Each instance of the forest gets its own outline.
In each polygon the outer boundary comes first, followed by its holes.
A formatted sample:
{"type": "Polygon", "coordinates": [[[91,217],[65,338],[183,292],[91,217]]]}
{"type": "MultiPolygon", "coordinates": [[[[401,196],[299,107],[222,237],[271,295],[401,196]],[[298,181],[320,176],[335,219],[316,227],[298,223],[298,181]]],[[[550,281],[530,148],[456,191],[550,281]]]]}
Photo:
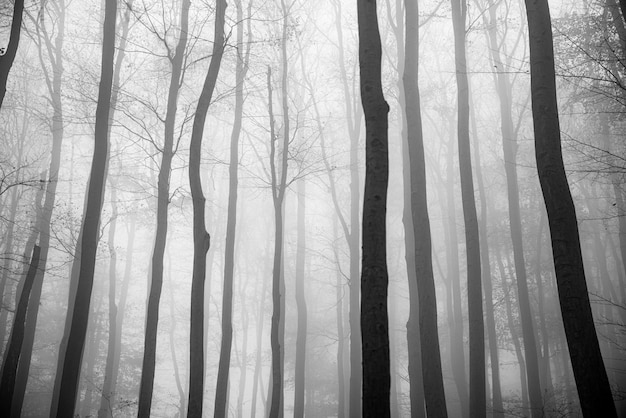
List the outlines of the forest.
{"type": "Polygon", "coordinates": [[[626,0],[0,0],[0,417],[293,417],[382,418],[626,417],[626,132],[626,0]]]}

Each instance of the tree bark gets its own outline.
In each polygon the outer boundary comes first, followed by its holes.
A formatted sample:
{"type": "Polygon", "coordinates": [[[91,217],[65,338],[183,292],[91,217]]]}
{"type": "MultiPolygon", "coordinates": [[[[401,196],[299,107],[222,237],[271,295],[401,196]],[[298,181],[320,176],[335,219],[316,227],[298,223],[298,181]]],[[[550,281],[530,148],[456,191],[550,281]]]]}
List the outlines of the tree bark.
{"type": "Polygon", "coordinates": [[[2,106],[6,92],[7,82],[9,73],[15,59],[20,38],[24,5],[24,0],[15,0],[14,4],[10,34],[9,42],[4,54],[0,55],[0,109],[2,106]]]}
{"type": "Polygon", "coordinates": [[[200,165],[203,133],[208,109],[210,105],[217,79],[224,50],[224,38],[225,12],[227,5],[225,0],[216,1],[213,51],[207,73],[195,113],[191,138],[189,164],[189,177],[193,206],[193,238],[194,244],[193,271],[191,295],[190,357],[188,418],[198,418],[202,416],[204,384],[204,289],[206,273],[206,255],[210,246],[210,236],[206,229],[205,222],[205,204],[206,200],[203,194],[200,173],[200,165]]]}
{"type": "Polygon", "coordinates": [[[57,412],[57,418],[72,416],[74,412],[83,350],[84,346],[90,308],[90,301],[92,290],[100,220],[108,156],[109,138],[109,117],[113,72],[113,61],[115,45],[115,25],[117,9],[117,2],[113,0],[106,0],[105,11],[102,57],[102,67],[96,115],[95,138],[95,145],[91,170],[81,246],[81,254],[80,271],[75,304],[72,313],[72,324],[70,329],[59,391],[59,400],[57,412]]]}
{"type": "Polygon", "coordinates": [[[388,117],[389,107],[383,95],[381,79],[381,59],[382,53],[375,0],[359,0],[357,4],[358,17],[360,82],[361,98],[366,124],[366,172],[363,211],[362,235],[361,316],[363,377],[362,398],[363,417],[375,417],[382,418],[390,416],[390,371],[387,300],[388,290],[388,276],[386,260],[386,206],[388,179],[388,117]]]}
{"type": "Polygon", "coordinates": [[[24,336],[24,326],[30,294],[38,266],[40,255],[40,246],[34,245],[33,251],[28,272],[24,280],[24,284],[15,313],[13,326],[5,354],[2,369],[2,376],[0,380],[0,413],[7,418],[11,415],[12,401],[18,364],[24,336]]]}
{"type": "Polygon", "coordinates": [[[597,337],[587,289],[575,209],[568,183],[562,157],[555,77],[553,45],[550,14],[547,0],[525,0],[529,30],[532,110],[535,135],[535,153],[540,184],[547,210],[559,298],[565,331],[582,411],[585,417],[597,416],[610,417],[617,415],[597,337]]]}

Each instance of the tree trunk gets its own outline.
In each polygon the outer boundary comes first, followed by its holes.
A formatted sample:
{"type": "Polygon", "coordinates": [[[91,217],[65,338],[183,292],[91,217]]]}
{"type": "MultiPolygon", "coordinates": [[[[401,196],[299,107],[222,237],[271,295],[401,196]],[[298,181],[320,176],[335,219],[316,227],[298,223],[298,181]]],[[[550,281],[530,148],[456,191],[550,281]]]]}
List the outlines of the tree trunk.
{"type": "Polygon", "coordinates": [[[222,310],[222,337],[218,370],[214,413],[215,417],[227,416],[228,385],[231,353],[233,326],[232,322],[234,270],[235,264],[235,238],[237,214],[239,147],[239,140],[242,124],[244,98],[243,93],[243,86],[248,67],[249,44],[244,55],[243,46],[243,12],[241,0],[236,0],[237,16],[237,52],[235,106],[235,116],[230,145],[229,182],[228,213],[226,232],[224,275],[222,310]]]}
{"type": "Polygon", "coordinates": [[[547,0],[526,0],[526,6],[529,29],[532,107],[535,136],[535,153],[539,178],[547,210],[561,311],[582,411],[585,417],[598,416],[609,417],[617,415],[597,337],[587,289],[575,209],[568,183],[562,158],[556,89],[553,47],[549,7],[547,0]]]}
{"type": "Polygon", "coordinates": [[[168,228],[168,209],[170,198],[170,181],[172,160],[174,155],[174,134],[176,118],[178,94],[181,81],[182,66],[184,59],[188,33],[188,17],[191,0],[184,0],[181,5],[179,39],[174,54],[170,59],[172,70],[169,86],[166,115],[164,123],[164,140],[161,161],[158,178],[157,195],[157,214],[155,240],[151,262],[151,270],[152,274],[147,305],[145,334],[144,339],[144,349],[138,406],[138,417],[150,417],[155,371],[160,298],[163,281],[163,264],[168,228]]]}
{"type": "Polygon", "coordinates": [[[366,121],[366,173],[363,209],[362,262],[361,290],[362,294],[361,317],[363,373],[362,403],[363,417],[390,417],[390,374],[387,302],[388,286],[388,276],[386,260],[386,206],[388,179],[388,115],[389,107],[383,95],[381,79],[381,46],[375,0],[359,0],[357,4],[359,35],[359,52],[361,99],[366,121]]]}
{"type": "Polygon", "coordinates": [[[499,97],[500,107],[502,142],[507,188],[510,233],[513,248],[520,317],[522,329],[531,414],[535,418],[542,417],[544,413],[536,341],[533,318],[530,304],[523,243],[516,155],[517,151],[517,141],[511,116],[511,85],[500,56],[499,45],[497,38],[495,8],[490,1],[489,11],[491,23],[489,33],[490,49],[491,55],[496,72],[496,89],[499,97]]]}
{"type": "Polygon", "coordinates": [[[108,418],[112,416],[112,412],[115,400],[114,399],[115,394],[113,390],[114,367],[117,338],[117,320],[118,308],[116,304],[116,279],[117,257],[115,246],[115,237],[118,215],[116,185],[111,183],[111,203],[112,207],[111,218],[109,225],[109,230],[108,243],[110,259],[109,264],[109,274],[108,305],[109,327],[107,351],[104,380],[101,395],[100,406],[98,412],[98,418],[108,418]]]}
{"type": "Polygon", "coordinates": [[[455,62],[458,97],[458,131],[459,163],[466,243],[469,332],[470,395],[469,406],[470,417],[480,417],[486,414],[484,330],[482,303],[482,295],[479,235],[474,192],[469,133],[469,90],[465,46],[465,24],[467,11],[465,0],[451,0],[455,45],[455,62]]]}
{"type": "Polygon", "coordinates": [[[28,272],[24,280],[24,284],[15,313],[13,326],[5,354],[2,367],[2,376],[0,382],[0,412],[4,417],[9,417],[11,413],[13,395],[18,364],[24,336],[24,326],[29,299],[32,287],[38,266],[40,254],[40,246],[34,245],[33,251],[28,272]]]}
{"type": "MultiPolygon", "coordinates": [[[[436,292],[433,273],[430,222],[428,214],[424,148],[422,132],[421,115],[418,81],[419,40],[418,21],[418,5],[416,0],[405,0],[406,24],[405,61],[404,65],[403,82],[406,104],[407,139],[410,176],[410,203],[414,242],[415,282],[409,282],[410,302],[410,310],[407,328],[409,351],[409,375],[413,382],[422,378],[423,382],[426,411],[429,416],[446,417],[447,412],[441,363],[437,321],[436,292]],[[416,369],[412,364],[421,344],[421,355],[422,377],[413,373],[416,369]]],[[[411,406],[412,410],[424,407],[412,401],[411,406]]]]}
{"type": "Polygon", "coordinates": [[[59,391],[59,399],[57,413],[57,418],[72,416],[74,412],[83,350],[84,346],[90,308],[90,300],[92,291],[101,211],[104,189],[105,177],[108,154],[109,115],[113,74],[113,60],[115,45],[115,25],[117,9],[117,2],[113,0],[106,0],[104,26],[101,78],[96,112],[95,145],[91,170],[81,246],[81,254],[80,271],[74,308],[72,312],[72,324],[70,329],[59,391]]]}
{"type": "Polygon", "coordinates": [[[216,5],[213,51],[201,94],[199,98],[194,120],[190,146],[189,169],[189,177],[193,206],[193,228],[194,254],[191,296],[190,356],[188,418],[198,418],[202,416],[204,385],[204,289],[206,273],[206,255],[210,246],[210,236],[206,229],[205,222],[205,198],[203,194],[200,173],[200,164],[203,132],[208,110],[216,83],[224,50],[224,36],[225,12],[227,5],[225,0],[217,0],[216,5]]]}
{"type": "Polygon", "coordinates": [[[20,38],[24,5],[24,0],[15,0],[14,3],[9,43],[6,49],[0,57],[0,109],[2,106],[6,91],[8,75],[15,59],[20,38]]]}
{"type": "MultiPolygon", "coordinates": [[[[482,281],[484,289],[486,326],[488,337],[491,375],[492,383],[492,412],[494,418],[504,418],[504,409],[502,397],[501,386],[499,357],[496,326],[495,321],[493,291],[493,284],[494,278],[491,267],[489,240],[488,241],[489,233],[487,223],[488,213],[487,196],[484,184],[482,173],[480,153],[480,141],[474,141],[474,154],[475,170],[479,194],[480,212],[479,226],[482,281]]],[[[474,112],[470,112],[474,129],[475,127],[475,121],[474,112]]]]}
{"type": "Polygon", "coordinates": [[[304,404],[305,374],[307,338],[307,309],[304,285],[305,281],[304,274],[304,270],[306,246],[305,213],[306,209],[305,204],[305,180],[301,178],[298,182],[298,211],[297,215],[298,231],[296,259],[296,301],[298,316],[297,336],[296,343],[295,378],[295,386],[294,417],[300,418],[304,417],[304,404]]]}

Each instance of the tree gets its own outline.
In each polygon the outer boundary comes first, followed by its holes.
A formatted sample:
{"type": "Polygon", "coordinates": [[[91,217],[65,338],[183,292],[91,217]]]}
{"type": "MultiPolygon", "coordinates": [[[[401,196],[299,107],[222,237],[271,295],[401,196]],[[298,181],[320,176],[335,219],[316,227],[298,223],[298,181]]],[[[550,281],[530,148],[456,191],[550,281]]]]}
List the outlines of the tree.
{"type": "Polygon", "coordinates": [[[214,415],[218,417],[227,415],[227,409],[228,387],[233,329],[232,319],[233,303],[233,289],[235,258],[235,245],[237,214],[238,185],[239,139],[242,127],[242,122],[244,98],[243,93],[244,81],[248,68],[250,48],[250,42],[244,50],[243,39],[243,15],[242,0],[236,0],[237,16],[237,56],[236,69],[235,118],[230,142],[229,182],[228,213],[227,217],[223,296],[222,305],[222,337],[218,370],[214,415]]]}
{"type": "Polygon", "coordinates": [[[17,53],[18,44],[19,44],[24,6],[24,0],[15,0],[14,3],[9,43],[5,51],[0,51],[3,52],[0,56],[0,109],[2,106],[6,91],[8,76],[17,53]]]}
{"type": "Polygon", "coordinates": [[[189,178],[193,207],[193,236],[194,248],[191,299],[189,394],[188,411],[188,418],[200,418],[202,414],[204,383],[204,293],[206,271],[206,255],[210,246],[210,236],[206,229],[205,222],[205,204],[206,200],[203,193],[200,172],[200,162],[205,121],[217,80],[224,49],[224,38],[225,12],[227,5],[225,0],[216,0],[213,51],[208,70],[198,102],[194,118],[191,137],[189,163],[189,178]]]}
{"type": "Polygon", "coordinates": [[[465,24],[467,12],[466,0],[451,0],[455,50],[455,60],[458,102],[458,134],[459,163],[463,211],[465,226],[468,292],[469,339],[470,389],[470,417],[479,417],[486,415],[485,366],[484,333],[483,315],[479,234],[472,173],[469,130],[469,86],[467,72],[465,45],[465,24]]]}
{"type": "Polygon", "coordinates": [[[68,315],[72,315],[72,324],[70,329],[59,391],[59,399],[57,413],[57,418],[73,416],[78,388],[80,371],[90,308],[90,300],[92,291],[100,220],[104,191],[106,167],[108,159],[109,135],[109,117],[113,76],[113,63],[115,44],[115,32],[117,0],[106,0],[103,33],[102,64],[97,107],[96,111],[95,142],[85,213],[82,231],[80,272],[74,308],[68,315]]]}
{"type": "Polygon", "coordinates": [[[360,82],[361,99],[366,121],[366,171],[363,210],[362,234],[361,319],[363,372],[362,407],[364,417],[375,417],[382,418],[390,416],[390,371],[387,300],[388,290],[388,276],[386,260],[386,204],[388,180],[388,117],[389,107],[383,95],[381,77],[381,59],[382,53],[375,0],[359,0],[357,4],[358,16],[360,82]]]}
{"type": "Polygon", "coordinates": [[[174,154],[174,134],[176,119],[178,95],[182,79],[182,69],[188,35],[188,19],[191,0],[184,0],[181,5],[179,38],[173,56],[168,56],[171,66],[171,74],[167,102],[167,108],[164,123],[164,140],[158,177],[156,233],[151,263],[152,274],[146,316],[146,325],[144,339],[144,352],[139,396],[138,417],[150,417],[156,358],[156,349],[159,313],[159,306],[163,280],[163,264],[168,228],[168,208],[170,200],[170,180],[172,161],[174,154]]]}
{"type": "Polygon", "coordinates": [[[617,416],[593,320],[584,269],[576,213],[563,163],[556,88],[551,20],[548,2],[544,0],[525,0],[529,31],[532,109],[535,138],[535,154],[539,179],[547,211],[557,285],[564,327],[582,411],[585,417],[598,416],[610,417],[617,416]]]}
{"type": "MultiPolygon", "coordinates": [[[[406,105],[405,110],[406,114],[408,154],[409,165],[411,222],[413,227],[414,253],[407,257],[413,256],[415,261],[415,282],[409,282],[410,302],[410,311],[407,326],[407,336],[410,353],[409,358],[409,375],[414,383],[421,378],[423,382],[426,411],[429,416],[446,417],[447,412],[442,371],[437,322],[436,292],[433,273],[430,222],[428,214],[425,163],[418,81],[419,38],[418,23],[418,0],[405,0],[406,26],[405,57],[403,77],[403,83],[406,105]],[[414,362],[420,360],[413,358],[421,351],[421,360],[422,376],[417,375],[414,362]]],[[[412,398],[411,409],[424,408],[412,398]]]]}
{"type": "Polygon", "coordinates": [[[14,322],[2,365],[2,376],[0,382],[0,412],[7,417],[11,414],[13,396],[17,369],[24,336],[24,324],[31,291],[39,261],[40,251],[40,246],[34,245],[33,251],[28,272],[25,278],[22,290],[19,299],[14,318],[14,322]]]}
{"type": "Polygon", "coordinates": [[[522,233],[522,223],[520,207],[520,196],[517,169],[517,140],[511,113],[511,83],[502,61],[497,33],[496,12],[497,6],[489,1],[490,24],[488,33],[491,57],[496,71],[496,89],[500,102],[500,107],[502,142],[507,188],[510,235],[512,241],[518,297],[519,308],[522,330],[530,406],[532,417],[540,417],[544,415],[541,385],[533,316],[531,310],[522,233]]]}

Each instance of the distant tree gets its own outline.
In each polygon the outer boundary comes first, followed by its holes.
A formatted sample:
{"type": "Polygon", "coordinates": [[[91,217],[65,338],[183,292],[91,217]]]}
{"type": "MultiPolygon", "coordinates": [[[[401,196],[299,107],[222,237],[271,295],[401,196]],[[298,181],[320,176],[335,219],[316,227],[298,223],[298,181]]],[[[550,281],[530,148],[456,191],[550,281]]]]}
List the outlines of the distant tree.
{"type": "Polygon", "coordinates": [[[390,416],[390,373],[388,313],[387,309],[388,277],[386,258],[386,207],[388,179],[388,117],[389,107],[383,95],[381,76],[381,60],[382,52],[376,6],[376,1],[358,0],[359,55],[361,98],[366,124],[366,171],[363,210],[362,235],[361,320],[363,375],[362,404],[363,416],[382,418],[390,416]]]}
{"type": "Polygon", "coordinates": [[[102,64],[95,127],[95,144],[82,231],[80,271],[73,312],[68,312],[72,317],[59,390],[59,400],[56,414],[58,418],[74,416],[81,364],[90,309],[90,304],[93,282],[101,213],[109,148],[109,118],[113,73],[117,0],[106,0],[103,33],[102,64]]]}
{"type": "Polygon", "coordinates": [[[585,417],[600,416],[613,418],[617,415],[599,345],[590,304],[583,262],[575,208],[567,180],[562,155],[555,75],[551,18],[547,0],[525,0],[529,31],[532,109],[535,138],[535,153],[539,178],[547,211],[552,245],[552,249],[563,322],[582,411],[585,417]]]}
{"type": "Polygon", "coordinates": [[[0,51],[0,109],[2,106],[6,91],[8,75],[15,59],[20,38],[24,5],[24,0],[15,0],[14,3],[9,43],[5,50],[0,51]]]}
{"type": "Polygon", "coordinates": [[[202,147],[202,140],[207,113],[210,105],[217,80],[225,45],[224,39],[225,13],[227,5],[225,0],[216,0],[213,51],[208,70],[198,102],[194,118],[190,146],[189,169],[189,178],[193,207],[193,235],[194,249],[191,298],[190,353],[189,391],[188,418],[198,418],[202,417],[204,387],[204,303],[206,268],[206,255],[210,246],[210,236],[206,229],[205,222],[205,206],[206,200],[203,193],[200,172],[200,162],[202,147]]]}
{"type": "Polygon", "coordinates": [[[458,114],[457,128],[462,201],[465,229],[466,246],[469,337],[470,392],[469,401],[469,409],[470,417],[479,417],[486,415],[485,362],[484,333],[479,234],[476,208],[471,160],[469,129],[469,86],[467,73],[466,52],[466,29],[467,7],[466,0],[451,0],[455,50],[455,62],[457,86],[458,114]]]}
{"type": "MultiPolygon", "coordinates": [[[[171,66],[171,73],[167,101],[167,108],[164,123],[164,130],[162,152],[157,185],[157,206],[156,229],[154,247],[151,262],[151,270],[152,274],[146,314],[146,325],[144,339],[144,352],[140,386],[138,412],[138,417],[150,417],[156,360],[156,349],[159,314],[159,308],[163,279],[163,267],[168,229],[168,208],[170,200],[170,181],[172,160],[174,155],[174,135],[177,109],[178,95],[182,80],[182,70],[188,36],[188,19],[191,0],[185,0],[181,3],[180,16],[180,28],[177,45],[172,55],[168,55],[168,60],[171,66]]],[[[166,45],[168,51],[172,50],[166,45]]],[[[165,37],[161,38],[165,42],[165,37]]]]}
{"type": "MultiPolygon", "coordinates": [[[[416,280],[409,282],[410,302],[410,311],[407,326],[407,339],[410,352],[409,359],[409,374],[412,385],[418,386],[417,380],[422,379],[427,416],[446,417],[447,413],[438,334],[436,294],[432,261],[432,250],[430,224],[427,203],[426,174],[418,78],[419,42],[418,0],[405,0],[406,26],[405,59],[402,79],[405,98],[405,113],[408,155],[410,194],[410,210],[414,253],[406,257],[414,257],[415,273],[408,276],[416,280]],[[415,366],[414,362],[420,362],[416,357],[421,352],[421,376],[417,373],[420,368],[415,366]]],[[[420,404],[421,399],[412,395],[411,410],[423,408],[420,404]]]]}

